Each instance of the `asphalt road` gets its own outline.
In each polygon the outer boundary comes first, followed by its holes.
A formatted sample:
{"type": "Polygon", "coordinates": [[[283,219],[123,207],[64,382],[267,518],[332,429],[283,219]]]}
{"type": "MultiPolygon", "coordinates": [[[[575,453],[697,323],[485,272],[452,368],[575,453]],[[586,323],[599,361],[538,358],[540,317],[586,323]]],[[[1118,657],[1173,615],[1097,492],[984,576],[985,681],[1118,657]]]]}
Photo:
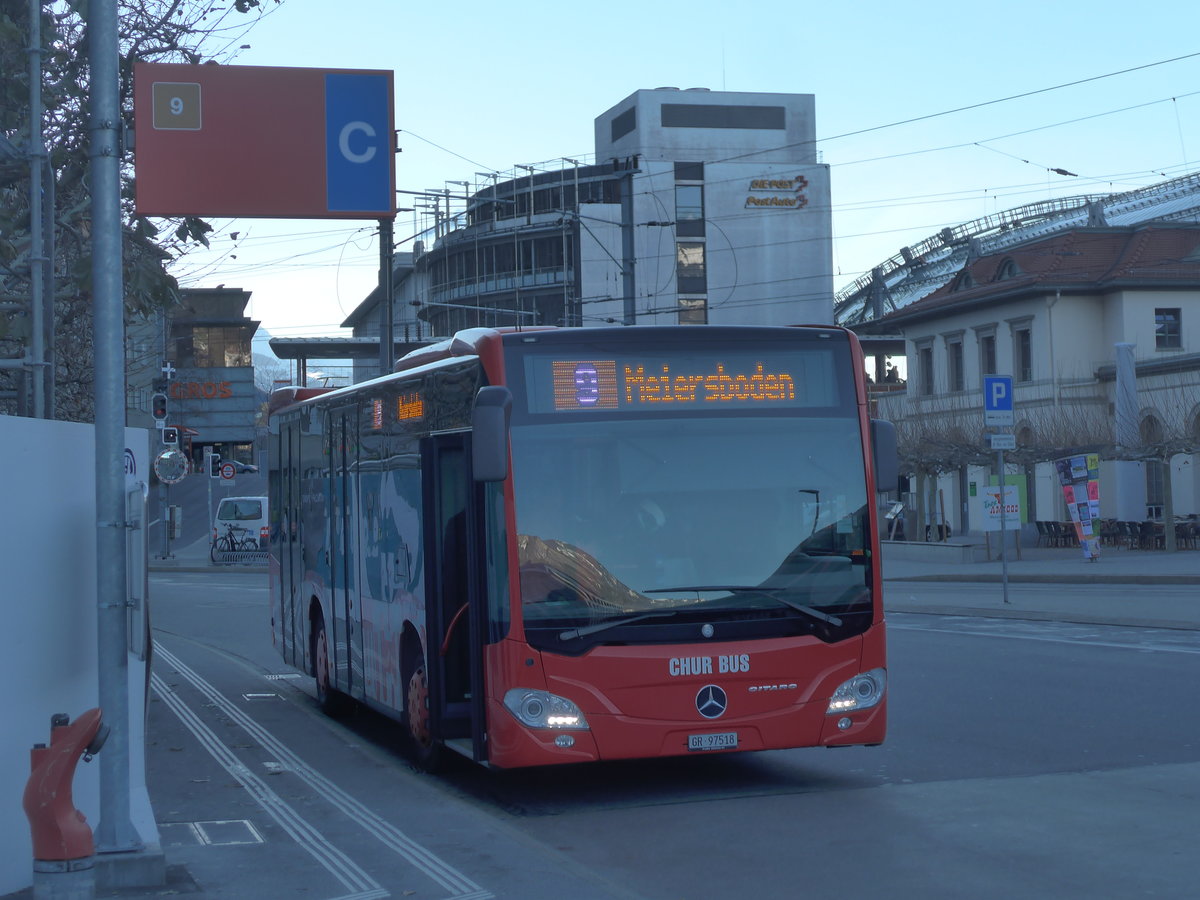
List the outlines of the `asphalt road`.
{"type": "MultiPolygon", "coordinates": [[[[185,889],[205,896],[628,897],[668,900],[717,897],[1062,898],[1194,896],[1194,836],[1200,828],[1200,718],[1191,713],[1200,672],[1200,633],[896,613],[890,616],[890,734],[883,748],[785,751],[495,773],[461,762],[437,778],[415,772],[398,751],[394,724],[366,710],[338,723],[317,713],[311,683],[276,661],[267,625],[265,576],[242,573],[152,575],[157,662],[150,714],[150,791],[170,863],[187,870],[185,889]]],[[[904,591],[941,590],[943,585],[903,585],[904,591]]],[[[1044,590],[1047,586],[1015,585],[1011,590],[1044,590]]]]}

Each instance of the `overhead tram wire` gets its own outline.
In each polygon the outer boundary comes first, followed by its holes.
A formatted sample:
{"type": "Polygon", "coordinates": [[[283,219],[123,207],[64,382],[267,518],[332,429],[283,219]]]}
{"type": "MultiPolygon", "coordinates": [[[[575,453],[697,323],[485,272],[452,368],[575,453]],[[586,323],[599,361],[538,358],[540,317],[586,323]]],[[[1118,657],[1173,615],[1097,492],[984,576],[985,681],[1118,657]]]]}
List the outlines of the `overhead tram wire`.
{"type": "Polygon", "coordinates": [[[925,115],[918,116],[809,141],[796,142],[773,148],[753,151],[716,161],[726,162],[770,152],[811,144],[819,144],[946,116],[999,104],[1064,89],[1189,59],[1200,57],[1200,51],[1099,75],[1007,96],[925,115]]]}
{"type": "MultiPolygon", "coordinates": [[[[992,137],[953,144],[900,152],[878,156],[829,164],[831,169],[876,162],[881,162],[932,153],[978,146],[982,149],[991,149],[981,145],[993,142],[1113,115],[1115,115],[1194,96],[1200,95],[1200,91],[1196,91],[1155,100],[1094,114],[1042,125],[992,137]]],[[[741,177],[731,177],[705,183],[713,185],[738,182],[741,177]]],[[[753,155],[799,145],[806,142],[800,142],[769,150],[755,151],[753,155]]],[[[714,160],[714,163],[736,160],[741,157],[731,157],[726,159],[714,160]]],[[[652,191],[641,191],[641,195],[649,195],[652,191]]],[[[1092,176],[1098,180],[1104,180],[1103,176],[1092,176]]],[[[1163,175],[1155,170],[1154,174],[1163,175]]],[[[941,113],[933,115],[943,115],[949,113],[941,113]]],[[[650,177],[644,175],[634,177],[650,177]]],[[[889,126],[877,126],[881,128],[889,126]]]]}
{"type": "MultiPolygon", "coordinates": [[[[797,142],[710,161],[714,163],[728,162],[789,148],[831,141],[944,116],[1063,89],[1188,59],[1200,56],[1198,52],[1100,75],[947,110],[814,140],[797,142]]],[[[1191,92],[1118,109],[1056,123],[1052,123],[977,141],[970,141],[959,144],[906,152],[835,164],[839,167],[867,162],[883,161],[931,152],[962,148],[1080,122],[1108,115],[1112,115],[1192,96],[1200,92],[1191,92]]],[[[635,173],[635,178],[650,177],[644,173],[635,173]]],[[[724,181],[729,182],[737,180],[732,178],[724,181]]]]}

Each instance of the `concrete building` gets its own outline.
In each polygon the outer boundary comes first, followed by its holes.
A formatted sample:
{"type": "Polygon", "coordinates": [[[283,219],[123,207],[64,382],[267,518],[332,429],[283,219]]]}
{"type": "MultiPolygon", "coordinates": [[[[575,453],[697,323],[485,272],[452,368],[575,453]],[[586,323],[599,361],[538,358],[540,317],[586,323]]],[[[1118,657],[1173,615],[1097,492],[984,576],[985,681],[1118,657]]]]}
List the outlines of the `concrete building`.
{"type": "MultiPolygon", "coordinates": [[[[829,324],[833,319],[831,230],[829,170],[816,157],[814,99],[811,95],[721,92],[661,88],[636,92],[595,118],[595,163],[563,159],[550,166],[522,166],[509,175],[478,173],[442,191],[422,192],[419,197],[433,212],[433,225],[413,242],[411,257],[397,261],[393,323],[398,344],[444,337],[464,327],[526,324],[572,326],[603,324],[829,324]]],[[[379,335],[379,291],[372,292],[345,322],[357,336],[379,335]]],[[[356,378],[378,374],[365,359],[356,378]]]]}
{"type": "Polygon", "coordinates": [[[205,448],[211,448],[224,458],[251,462],[260,402],[254,379],[251,344],[259,323],[244,315],[251,293],[239,288],[221,288],[182,290],[180,305],[170,311],[169,330],[164,357],[171,370],[165,384],[169,407],[168,422],[183,429],[194,465],[202,463],[205,448]]]}

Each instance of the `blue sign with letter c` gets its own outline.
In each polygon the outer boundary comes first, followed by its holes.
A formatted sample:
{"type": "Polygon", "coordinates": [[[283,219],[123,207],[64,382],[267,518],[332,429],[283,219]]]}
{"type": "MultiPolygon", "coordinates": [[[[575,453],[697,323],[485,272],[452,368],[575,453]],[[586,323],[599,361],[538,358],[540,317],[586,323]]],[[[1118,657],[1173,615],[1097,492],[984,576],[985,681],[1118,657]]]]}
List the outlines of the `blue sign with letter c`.
{"type": "Polygon", "coordinates": [[[395,212],[391,176],[393,155],[390,128],[390,80],[388,74],[368,74],[330,73],[325,76],[326,157],[327,202],[329,211],[353,211],[390,216],[395,212]]]}

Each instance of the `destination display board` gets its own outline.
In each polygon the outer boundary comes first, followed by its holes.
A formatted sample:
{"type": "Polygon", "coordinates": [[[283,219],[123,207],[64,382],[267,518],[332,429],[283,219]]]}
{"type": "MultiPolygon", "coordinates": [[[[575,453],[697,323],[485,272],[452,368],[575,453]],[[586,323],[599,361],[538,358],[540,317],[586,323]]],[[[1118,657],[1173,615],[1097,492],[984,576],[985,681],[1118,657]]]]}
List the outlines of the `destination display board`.
{"type": "Polygon", "coordinates": [[[842,373],[831,347],[807,350],[724,351],[700,354],[693,349],[612,356],[560,354],[535,354],[525,358],[525,390],[530,414],[597,412],[663,413],[668,411],[761,410],[844,406],[853,393],[848,371],[842,373]]]}

